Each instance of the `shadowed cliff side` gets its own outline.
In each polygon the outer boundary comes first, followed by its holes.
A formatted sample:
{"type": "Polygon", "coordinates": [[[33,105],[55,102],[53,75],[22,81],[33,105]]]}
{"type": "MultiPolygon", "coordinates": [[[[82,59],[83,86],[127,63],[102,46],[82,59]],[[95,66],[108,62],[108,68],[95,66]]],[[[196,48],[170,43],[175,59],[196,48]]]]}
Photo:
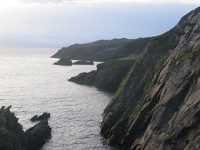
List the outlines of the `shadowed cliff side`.
{"type": "Polygon", "coordinates": [[[110,145],[117,145],[122,149],[130,149],[134,150],[143,149],[196,149],[200,148],[199,140],[200,126],[200,53],[200,8],[198,8],[182,18],[178,25],[164,34],[156,37],[149,42],[142,56],[135,64],[133,68],[126,76],[123,80],[114,97],[105,110],[103,116],[103,120],[101,126],[101,132],[103,136],[107,138],[110,145]]]}

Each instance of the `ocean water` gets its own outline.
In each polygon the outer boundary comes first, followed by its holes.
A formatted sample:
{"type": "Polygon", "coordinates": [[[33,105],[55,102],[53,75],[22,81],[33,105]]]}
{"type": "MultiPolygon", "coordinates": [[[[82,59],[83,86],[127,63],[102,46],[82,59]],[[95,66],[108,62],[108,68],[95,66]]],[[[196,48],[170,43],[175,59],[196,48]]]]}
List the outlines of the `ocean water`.
{"type": "Polygon", "coordinates": [[[99,133],[99,129],[101,117],[103,110],[109,102],[113,94],[101,91],[93,87],[75,84],[66,80],[76,75],[81,72],[88,72],[97,68],[94,66],[62,66],[52,65],[57,59],[50,58],[58,49],[14,49],[16,48],[8,49],[0,48],[0,106],[7,106],[12,105],[11,109],[19,119],[19,121],[23,126],[25,130],[34,125],[30,120],[31,117],[37,114],[41,114],[44,112],[51,112],[51,117],[48,122],[52,129],[52,138],[50,138],[41,150],[108,150],[113,149],[106,145],[103,139],[99,133]]]}

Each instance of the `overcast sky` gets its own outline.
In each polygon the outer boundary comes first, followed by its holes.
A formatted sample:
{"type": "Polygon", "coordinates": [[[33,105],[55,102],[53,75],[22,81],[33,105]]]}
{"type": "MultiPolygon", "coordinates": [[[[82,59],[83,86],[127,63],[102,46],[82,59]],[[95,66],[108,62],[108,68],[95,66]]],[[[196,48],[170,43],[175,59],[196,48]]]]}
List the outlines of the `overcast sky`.
{"type": "Polygon", "coordinates": [[[61,47],[76,43],[82,43],[89,42],[101,39],[126,38],[134,38],[152,36],[161,34],[176,25],[182,16],[199,6],[200,6],[200,0],[0,0],[0,47],[61,47]]]}

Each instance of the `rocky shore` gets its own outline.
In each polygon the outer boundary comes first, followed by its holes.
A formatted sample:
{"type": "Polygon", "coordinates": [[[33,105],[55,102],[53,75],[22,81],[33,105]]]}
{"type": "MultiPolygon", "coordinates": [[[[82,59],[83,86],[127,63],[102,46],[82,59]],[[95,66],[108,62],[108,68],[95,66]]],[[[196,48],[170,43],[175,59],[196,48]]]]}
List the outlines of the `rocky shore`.
{"type": "Polygon", "coordinates": [[[46,140],[48,140],[51,136],[51,129],[48,124],[48,120],[44,120],[40,122],[33,127],[24,132],[23,129],[22,125],[18,123],[18,119],[15,115],[15,114],[10,111],[11,106],[10,106],[6,108],[3,105],[0,110],[0,150],[38,150],[44,145],[46,140]]]}

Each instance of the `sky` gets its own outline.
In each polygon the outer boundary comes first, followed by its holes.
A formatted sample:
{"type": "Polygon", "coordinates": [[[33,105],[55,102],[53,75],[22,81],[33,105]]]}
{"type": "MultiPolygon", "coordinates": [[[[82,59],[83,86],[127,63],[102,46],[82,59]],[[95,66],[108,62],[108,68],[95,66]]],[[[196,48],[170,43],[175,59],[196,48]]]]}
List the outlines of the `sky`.
{"type": "Polygon", "coordinates": [[[0,47],[33,47],[58,48],[76,43],[86,43],[102,39],[125,38],[133,39],[141,37],[146,37],[158,35],[163,33],[175,26],[183,15],[200,6],[200,0],[0,0],[0,47]]]}

